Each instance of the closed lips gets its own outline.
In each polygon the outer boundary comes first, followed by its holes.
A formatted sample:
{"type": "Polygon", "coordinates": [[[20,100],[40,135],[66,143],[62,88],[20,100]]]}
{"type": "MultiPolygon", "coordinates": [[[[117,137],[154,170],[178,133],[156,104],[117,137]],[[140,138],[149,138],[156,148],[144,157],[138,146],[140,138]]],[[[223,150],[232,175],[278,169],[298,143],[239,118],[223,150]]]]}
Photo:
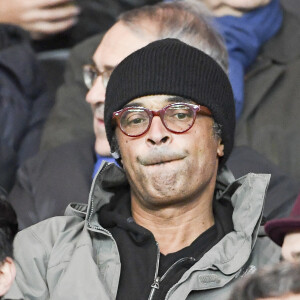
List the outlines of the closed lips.
{"type": "Polygon", "coordinates": [[[187,156],[186,155],[185,153],[175,154],[176,153],[169,155],[171,154],[165,155],[158,155],[154,153],[155,154],[150,154],[149,156],[141,158],[140,156],[138,159],[138,160],[141,164],[145,166],[156,165],[166,163],[183,159],[187,156]]]}

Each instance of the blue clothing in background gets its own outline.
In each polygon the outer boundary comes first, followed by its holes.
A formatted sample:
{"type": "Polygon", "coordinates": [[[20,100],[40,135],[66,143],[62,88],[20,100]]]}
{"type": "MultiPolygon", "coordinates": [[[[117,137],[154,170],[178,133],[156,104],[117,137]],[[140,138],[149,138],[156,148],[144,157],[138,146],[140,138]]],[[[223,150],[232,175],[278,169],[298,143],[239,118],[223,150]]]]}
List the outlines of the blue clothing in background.
{"type": "Polygon", "coordinates": [[[112,162],[116,164],[117,166],[117,164],[114,158],[105,156],[101,156],[98,154],[96,154],[97,161],[96,162],[94,166],[94,168],[92,178],[94,178],[98,171],[100,167],[103,160],[108,162],[112,162]]]}
{"type": "Polygon", "coordinates": [[[255,9],[244,14],[240,17],[232,16],[215,17],[217,27],[222,36],[224,37],[229,56],[229,77],[233,90],[236,106],[236,119],[240,116],[242,111],[244,99],[244,75],[247,70],[254,62],[262,45],[277,33],[281,26],[283,17],[280,5],[279,0],[273,0],[266,6],[255,9]]]}

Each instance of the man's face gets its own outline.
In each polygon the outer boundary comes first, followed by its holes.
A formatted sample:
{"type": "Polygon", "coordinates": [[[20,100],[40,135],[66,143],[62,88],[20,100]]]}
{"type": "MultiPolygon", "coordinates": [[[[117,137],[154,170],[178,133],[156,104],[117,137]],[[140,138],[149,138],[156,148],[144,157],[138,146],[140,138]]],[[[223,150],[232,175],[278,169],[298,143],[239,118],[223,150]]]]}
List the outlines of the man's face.
{"type": "MultiPolygon", "coordinates": [[[[113,70],[122,60],[133,52],[145,46],[154,39],[150,37],[140,37],[132,31],[126,26],[120,22],[118,22],[106,33],[95,53],[93,57],[94,62],[100,72],[113,70]]],[[[93,86],[86,95],[86,101],[90,103],[93,111],[94,117],[93,124],[94,122],[94,130],[96,137],[95,149],[98,154],[103,155],[110,155],[110,150],[108,142],[106,138],[104,123],[104,109],[105,93],[106,89],[103,84],[101,76],[99,76],[93,86]]]]}
{"type": "MultiPolygon", "coordinates": [[[[130,137],[121,132],[118,126],[116,129],[116,134],[119,145],[124,168],[131,186],[132,200],[148,209],[157,209],[171,205],[183,205],[205,195],[212,195],[215,186],[215,182],[218,166],[218,157],[223,155],[223,146],[218,138],[214,136],[212,127],[213,123],[213,118],[199,114],[198,113],[194,125],[186,132],[181,134],[173,133],[166,129],[158,116],[154,117],[151,125],[148,131],[139,137],[130,137]]],[[[147,96],[135,99],[129,103],[147,108],[153,110],[158,110],[175,101],[173,96],[159,95],[157,96],[147,96]]]]}

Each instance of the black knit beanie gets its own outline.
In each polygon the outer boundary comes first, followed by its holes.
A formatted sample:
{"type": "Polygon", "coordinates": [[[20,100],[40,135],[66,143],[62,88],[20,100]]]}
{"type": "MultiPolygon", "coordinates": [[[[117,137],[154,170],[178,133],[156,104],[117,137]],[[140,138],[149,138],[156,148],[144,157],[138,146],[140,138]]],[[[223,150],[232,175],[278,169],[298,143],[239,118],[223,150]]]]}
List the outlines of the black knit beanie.
{"type": "Polygon", "coordinates": [[[111,76],[106,91],[106,98],[105,111],[104,115],[106,132],[109,143],[111,145],[114,129],[112,118],[113,112],[122,109],[127,103],[136,98],[149,95],[169,95],[180,96],[205,106],[209,108],[216,123],[222,125],[222,141],[224,145],[224,155],[219,161],[220,168],[223,166],[232,150],[234,140],[235,120],[235,108],[232,90],[227,76],[220,66],[209,56],[203,52],[176,39],[164,39],[149,44],[133,53],[126,58],[116,67],[111,76]]]}

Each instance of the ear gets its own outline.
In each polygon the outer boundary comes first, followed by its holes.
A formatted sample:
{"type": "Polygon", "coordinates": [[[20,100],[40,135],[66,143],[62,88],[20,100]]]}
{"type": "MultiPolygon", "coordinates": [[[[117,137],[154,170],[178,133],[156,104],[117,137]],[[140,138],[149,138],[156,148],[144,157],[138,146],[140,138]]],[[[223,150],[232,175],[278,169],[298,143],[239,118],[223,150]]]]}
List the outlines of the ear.
{"type": "Polygon", "coordinates": [[[221,138],[218,143],[217,149],[217,153],[218,157],[220,157],[224,156],[224,144],[222,144],[221,138]]]}
{"type": "Polygon", "coordinates": [[[16,270],[14,262],[12,258],[8,257],[2,262],[2,263],[0,266],[0,297],[7,293],[15,278],[16,274],[16,270]]]}

